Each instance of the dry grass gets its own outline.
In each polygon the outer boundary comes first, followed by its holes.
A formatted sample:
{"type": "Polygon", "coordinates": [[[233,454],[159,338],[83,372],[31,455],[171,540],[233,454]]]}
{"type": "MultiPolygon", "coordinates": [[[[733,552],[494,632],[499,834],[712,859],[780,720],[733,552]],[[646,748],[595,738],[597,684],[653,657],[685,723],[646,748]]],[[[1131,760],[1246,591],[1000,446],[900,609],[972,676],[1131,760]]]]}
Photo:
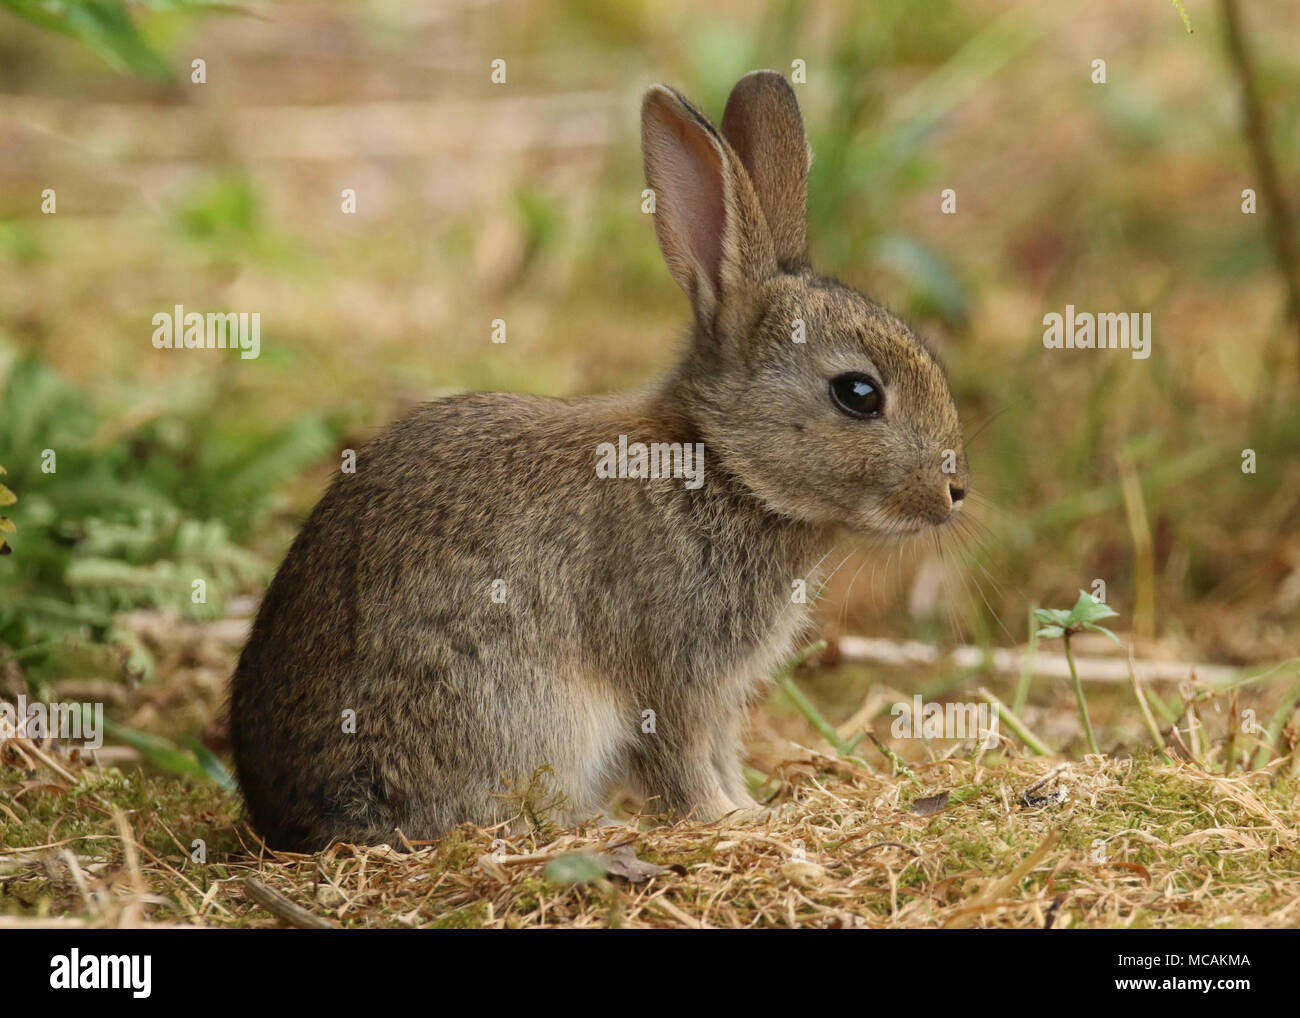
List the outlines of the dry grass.
{"type": "Polygon", "coordinates": [[[8,826],[0,853],[0,925],[84,925],[426,927],[1067,927],[1283,927],[1300,925],[1300,816],[1293,783],[1278,776],[1288,761],[1233,779],[1145,755],[1133,758],[942,760],[913,766],[919,784],[791,744],[769,782],[774,807],[760,820],[664,826],[646,822],[516,834],[466,827],[411,852],[340,845],[314,856],[265,852],[239,820],[236,798],[209,785],[62,762],[63,774],[28,756],[28,768],[12,766],[17,744],[10,742],[11,765],[0,772],[0,801],[8,826]],[[910,811],[917,797],[948,790],[948,804],[929,817],[910,811]],[[591,865],[573,866],[574,854],[589,856],[609,875],[570,882],[591,865]],[[1035,785],[1034,796],[1050,805],[1027,807],[1020,796],[1035,785]],[[205,843],[206,863],[193,861],[198,839],[205,843]]]}
{"type": "MultiPolygon", "coordinates": [[[[527,834],[467,827],[413,851],[340,845],[316,856],[266,852],[243,822],[237,795],[202,779],[151,773],[124,747],[105,748],[97,762],[16,739],[0,742],[0,925],[299,927],[1043,927],[1279,927],[1300,925],[1300,793],[1295,722],[1275,739],[1267,766],[1243,771],[1257,746],[1229,736],[1239,717],[1236,702],[1224,714],[1187,684],[1182,710],[1185,735],[1165,727],[1169,757],[1153,752],[1131,691],[1108,685],[1089,691],[1107,756],[1034,756],[1006,737],[994,751],[972,750],[967,743],[892,738],[886,706],[936,678],[868,672],[843,664],[800,671],[799,682],[846,734],[866,726],[872,735],[851,759],[837,757],[779,692],[757,712],[749,756],[768,812],[760,818],[665,826],[632,817],[617,825],[554,830],[537,792],[519,806],[527,834]],[[928,816],[913,810],[917,800],[948,795],[928,816]]],[[[137,626],[165,665],[154,683],[118,688],[113,713],[144,730],[172,737],[204,725],[219,749],[224,680],[243,630],[229,622],[153,628],[137,626]]],[[[1024,716],[1052,746],[1078,751],[1078,720],[1065,683],[1040,680],[1024,716]]],[[[1285,685],[1271,677],[1244,701],[1266,719],[1285,685]]],[[[61,697],[95,692],[63,683],[61,697]]]]}

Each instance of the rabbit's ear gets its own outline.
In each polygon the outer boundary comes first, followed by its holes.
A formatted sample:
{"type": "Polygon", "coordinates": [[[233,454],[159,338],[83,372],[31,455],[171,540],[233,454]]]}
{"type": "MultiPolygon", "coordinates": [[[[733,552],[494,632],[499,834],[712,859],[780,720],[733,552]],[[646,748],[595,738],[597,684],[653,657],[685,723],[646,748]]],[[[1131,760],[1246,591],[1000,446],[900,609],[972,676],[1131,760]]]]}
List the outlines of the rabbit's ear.
{"type": "Polygon", "coordinates": [[[749,179],[729,145],[703,115],[676,92],[658,84],[647,89],[642,106],[642,145],[647,183],[654,193],[656,234],[671,275],[691,299],[698,321],[712,330],[719,310],[730,306],[747,287],[777,273],[771,236],[749,179]]]}
{"type": "Polygon", "coordinates": [[[807,182],[811,154],[794,89],[779,72],[761,69],[741,77],[729,97],[722,123],[722,132],[746,170],[764,214],[773,242],[776,258],[784,270],[796,269],[807,264],[806,217],[807,182]]]}

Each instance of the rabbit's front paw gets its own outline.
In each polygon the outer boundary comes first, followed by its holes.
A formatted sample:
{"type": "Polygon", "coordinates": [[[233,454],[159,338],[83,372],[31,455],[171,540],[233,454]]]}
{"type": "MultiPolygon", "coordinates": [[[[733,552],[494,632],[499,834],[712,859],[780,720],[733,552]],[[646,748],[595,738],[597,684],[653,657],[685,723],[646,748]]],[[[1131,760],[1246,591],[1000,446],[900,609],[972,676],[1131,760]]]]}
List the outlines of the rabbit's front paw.
{"type": "Polygon", "coordinates": [[[762,813],[762,807],[747,795],[732,798],[720,791],[694,811],[693,819],[711,823],[720,821],[731,824],[757,819],[762,813]]]}

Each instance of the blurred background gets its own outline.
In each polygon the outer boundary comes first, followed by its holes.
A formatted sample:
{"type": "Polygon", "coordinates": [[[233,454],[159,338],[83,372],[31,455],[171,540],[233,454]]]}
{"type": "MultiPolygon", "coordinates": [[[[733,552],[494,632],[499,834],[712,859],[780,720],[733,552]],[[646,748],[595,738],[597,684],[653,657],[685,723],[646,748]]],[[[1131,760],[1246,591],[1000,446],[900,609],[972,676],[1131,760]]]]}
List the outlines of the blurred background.
{"type": "MultiPolygon", "coordinates": [[[[994,647],[1025,642],[1031,607],[1068,607],[1100,578],[1118,630],[1143,655],[1242,666],[1300,655],[1300,409],[1295,398],[1300,333],[1269,230],[1280,227],[1244,127],[1241,86],[1219,3],[1112,0],[1083,4],[926,0],[838,3],[599,0],[595,2],[291,2],[214,7],[186,2],[45,4],[4,0],[0,13],[0,457],[15,501],[0,574],[0,673],[7,688],[106,698],[129,729],[221,741],[219,709],[244,620],[346,447],[355,447],[413,402],[478,388],[573,396],[635,386],[672,363],[688,315],[640,208],[639,95],[651,81],[672,82],[717,120],[735,79],[758,66],[807,74],[796,87],[813,148],[809,229],[815,266],[861,288],[914,323],[945,359],[968,436],[979,527],[935,545],[861,551],[841,564],[819,609],[824,632],[994,647]],[[261,357],[152,348],[152,316],[175,306],[261,313],[261,357]],[[1043,316],[1065,307],[1153,314],[1153,356],[1043,349],[1043,316]],[[206,603],[192,603],[192,578],[206,577],[206,603]],[[1257,214],[1242,213],[1246,188],[1260,192],[1257,214]],[[492,320],[507,321],[507,343],[491,343],[492,320]],[[957,214],[941,213],[943,189],[956,191],[957,214]],[[355,190],[355,215],[341,212],[344,188],[355,190]],[[505,60],[505,83],[492,83],[492,61],[505,60]]],[[[1239,5],[1270,157],[1288,200],[1300,203],[1300,5],[1260,0],[1239,5]]],[[[833,663],[808,680],[831,714],[849,713],[879,674],[864,664],[833,663]]],[[[1101,708],[1100,725],[1141,733],[1135,714],[1101,708]]],[[[1054,686],[1017,705],[1049,711],[1054,686]]],[[[902,689],[938,680],[888,675],[902,689]]],[[[1057,743],[1077,731],[1066,712],[1057,743]]]]}

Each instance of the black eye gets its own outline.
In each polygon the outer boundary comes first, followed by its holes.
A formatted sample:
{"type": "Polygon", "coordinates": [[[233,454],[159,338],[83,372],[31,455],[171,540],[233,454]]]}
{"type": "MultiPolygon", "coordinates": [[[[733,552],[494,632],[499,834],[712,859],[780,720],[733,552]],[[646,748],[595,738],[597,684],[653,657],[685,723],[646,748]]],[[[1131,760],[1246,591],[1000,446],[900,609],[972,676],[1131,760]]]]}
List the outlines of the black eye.
{"type": "Polygon", "coordinates": [[[834,377],[829,384],[831,399],[839,410],[849,416],[857,418],[871,418],[880,416],[883,410],[883,396],[879,384],[868,375],[858,372],[850,372],[834,377]]]}

